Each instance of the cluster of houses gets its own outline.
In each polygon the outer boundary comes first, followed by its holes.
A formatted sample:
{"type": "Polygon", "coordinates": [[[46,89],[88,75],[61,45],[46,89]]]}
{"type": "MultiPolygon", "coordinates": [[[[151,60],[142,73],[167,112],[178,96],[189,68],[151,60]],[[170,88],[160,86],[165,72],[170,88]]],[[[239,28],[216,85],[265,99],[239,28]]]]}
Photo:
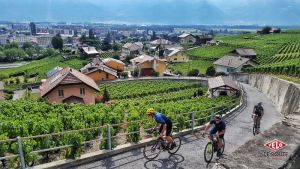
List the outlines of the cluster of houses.
{"type": "Polygon", "coordinates": [[[238,48],[233,51],[231,55],[227,55],[219,59],[213,63],[215,68],[216,72],[222,72],[226,74],[242,72],[242,69],[245,68],[253,66],[254,66],[258,63],[255,62],[256,56],[257,55],[253,49],[238,48]]]}

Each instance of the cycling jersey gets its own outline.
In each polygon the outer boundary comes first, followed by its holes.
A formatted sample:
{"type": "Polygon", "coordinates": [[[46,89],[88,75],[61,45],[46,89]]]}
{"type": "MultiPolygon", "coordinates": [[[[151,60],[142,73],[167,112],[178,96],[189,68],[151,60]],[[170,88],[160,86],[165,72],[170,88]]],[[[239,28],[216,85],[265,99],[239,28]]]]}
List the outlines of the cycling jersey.
{"type": "Polygon", "coordinates": [[[221,132],[221,131],[226,129],[226,125],[224,121],[222,120],[218,123],[217,124],[215,120],[211,120],[210,123],[210,124],[214,124],[214,129],[215,129],[220,132],[221,132]]]}
{"type": "Polygon", "coordinates": [[[164,115],[159,113],[156,113],[154,117],[156,122],[161,124],[159,131],[160,134],[163,129],[163,125],[166,124],[167,124],[166,132],[166,136],[170,136],[171,135],[172,127],[172,121],[164,115]]]}
{"type": "Polygon", "coordinates": [[[158,123],[163,124],[168,123],[166,124],[171,123],[171,120],[169,119],[164,115],[160,113],[156,113],[155,116],[155,121],[158,123]]]}
{"type": "Polygon", "coordinates": [[[261,117],[263,112],[264,111],[262,106],[256,105],[254,107],[254,114],[259,115],[257,116],[261,117]]]}

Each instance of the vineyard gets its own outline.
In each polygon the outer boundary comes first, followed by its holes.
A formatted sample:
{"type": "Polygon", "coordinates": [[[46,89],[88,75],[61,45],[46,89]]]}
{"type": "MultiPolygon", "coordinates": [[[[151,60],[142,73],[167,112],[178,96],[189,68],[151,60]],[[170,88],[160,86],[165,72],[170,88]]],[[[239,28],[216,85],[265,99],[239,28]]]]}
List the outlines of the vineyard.
{"type": "Polygon", "coordinates": [[[234,47],[226,45],[227,44],[221,44],[223,45],[215,46],[205,46],[191,50],[190,50],[186,52],[187,56],[189,56],[189,59],[194,60],[198,60],[213,61],[218,59],[229,53],[234,50],[234,47]]]}
{"type": "Polygon", "coordinates": [[[290,42],[286,44],[281,47],[277,54],[276,54],[272,57],[268,58],[270,59],[265,62],[268,63],[281,62],[283,61],[295,59],[300,58],[300,41],[296,42],[290,42]]]}
{"type": "Polygon", "coordinates": [[[179,71],[183,73],[183,75],[187,75],[188,72],[193,69],[198,69],[200,72],[200,74],[205,74],[208,67],[212,66],[213,64],[213,62],[212,61],[198,60],[195,60],[191,61],[183,63],[177,63],[169,64],[168,67],[171,71],[173,73],[179,71]]]}
{"type": "Polygon", "coordinates": [[[112,136],[112,147],[129,142],[136,142],[148,136],[145,130],[154,125],[152,121],[147,120],[145,113],[147,108],[152,107],[170,117],[174,123],[176,123],[179,129],[191,128],[191,123],[185,121],[190,120],[191,116],[188,112],[196,112],[195,117],[198,125],[206,121],[206,117],[213,111],[226,111],[240,101],[236,98],[230,97],[209,98],[205,96],[206,88],[200,87],[199,83],[189,82],[159,81],[138,81],[136,82],[126,82],[101,85],[101,89],[106,88],[115,102],[109,105],[99,104],[86,106],[75,104],[68,105],[60,104],[51,105],[45,102],[40,102],[27,100],[15,101],[6,101],[0,102],[0,118],[1,122],[0,127],[1,131],[0,140],[13,139],[9,142],[0,141],[0,157],[12,155],[11,159],[2,160],[2,165],[10,166],[7,168],[18,168],[19,158],[13,155],[18,153],[16,140],[14,139],[18,136],[22,137],[22,142],[27,166],[31,166],[63,158],[74,158],[84,153],[101,149],[107,149],[107,137],[108,123],[112,136]],[[50,152],[32,153],[36,151],[56,147],[65,147],[61,149],[56,149],[50,152]],[[43,135],[41,134],[57,133],[50,135],[43,135]],[[125,133],[133,133],[126,136],[125,133]],[[71,147],[67,145],[74,145],[71,147]]]}

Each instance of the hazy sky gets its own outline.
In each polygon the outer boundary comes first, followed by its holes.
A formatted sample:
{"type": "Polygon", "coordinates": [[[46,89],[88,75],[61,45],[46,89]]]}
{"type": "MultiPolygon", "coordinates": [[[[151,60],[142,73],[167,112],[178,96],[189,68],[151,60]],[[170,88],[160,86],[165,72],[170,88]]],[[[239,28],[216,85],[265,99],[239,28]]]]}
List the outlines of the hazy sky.
{"type": "Polygon", "coordinates": [[[278,25],[300,25],[300,0],[0,0],[0,20],[15,21],[44,21],[95,22],[135,23],[181,24],[256,24],[263,25],[267,24],[278,25]]]}

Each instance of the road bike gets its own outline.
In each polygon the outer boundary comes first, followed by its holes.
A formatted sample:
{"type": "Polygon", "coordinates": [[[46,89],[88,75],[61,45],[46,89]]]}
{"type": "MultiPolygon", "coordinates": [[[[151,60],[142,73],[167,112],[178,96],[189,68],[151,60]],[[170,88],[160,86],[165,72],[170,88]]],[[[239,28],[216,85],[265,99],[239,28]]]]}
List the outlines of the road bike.
{"type": "Polygon", "coordinates": [[[253,129],[253,135],[256,136],[254,135],[259,134],[260,131],[259,130],[258,122],[259,118],[258,115],[254,114],[253,115],[253,122],[254,120],[253,129]]]}
{"type": "MultiPolygon", "coordinates": [[[[218,139],[216,135],[217,134],[213,134],[213,139],[208,142],[205,147],[204,152],[204,158],[207,163],[210,163],[213,158],[213,155],[216,151],[217,153],[218,147],[218,139]]],[[[221,149],[221,153],[223,154],[225,147],[225,139],[223,138],[222,140],[223,144],[221,145],[223,145],[221,149]]],[[[203,136],[208,135],[207,133],[203,133],[203,136]]]]}
{"type": "Polygon", "coordinates": [[[175,154],[179,149],[181,145],[181,141],[180,137],[173,137],[171,133],[171,136],[173,141],[169,148],[168,148],[164,139],[160,137],[158,137],[155,141],[145,145],[143,152],[144,157],[149,160],[152,160],[159,156],[159,154],[163,151],[168,151],[169,154],[175,154]]]}

